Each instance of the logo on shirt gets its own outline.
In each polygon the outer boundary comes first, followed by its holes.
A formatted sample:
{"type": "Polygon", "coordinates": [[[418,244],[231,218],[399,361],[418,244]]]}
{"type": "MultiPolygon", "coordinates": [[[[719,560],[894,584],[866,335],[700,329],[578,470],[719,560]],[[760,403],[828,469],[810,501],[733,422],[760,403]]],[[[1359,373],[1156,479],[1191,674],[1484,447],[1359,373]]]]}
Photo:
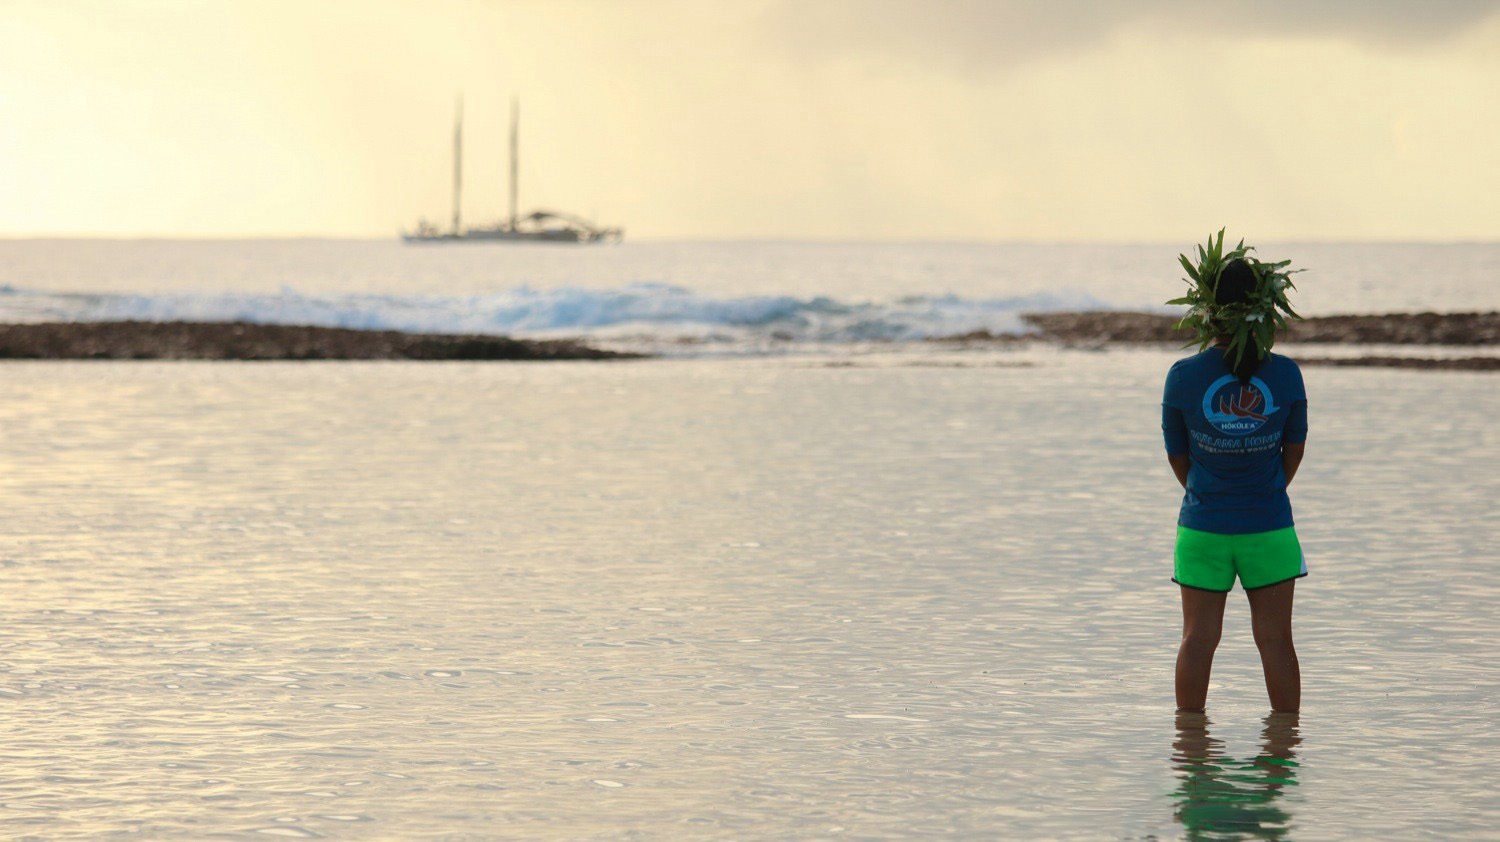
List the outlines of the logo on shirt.
{"type": "Polygon", "coordinates": [[[1248,435],[1260,429],[1279,408],[1275,405],[1271,390],[1265,382],[1257,377],[1252,377],[1248,385],[1242,384],[1234,375],[1224,375],[1212,383],[1204,394],[1202,409],[1206,421],[1222,434],[1234,436],[1248,435]]]}

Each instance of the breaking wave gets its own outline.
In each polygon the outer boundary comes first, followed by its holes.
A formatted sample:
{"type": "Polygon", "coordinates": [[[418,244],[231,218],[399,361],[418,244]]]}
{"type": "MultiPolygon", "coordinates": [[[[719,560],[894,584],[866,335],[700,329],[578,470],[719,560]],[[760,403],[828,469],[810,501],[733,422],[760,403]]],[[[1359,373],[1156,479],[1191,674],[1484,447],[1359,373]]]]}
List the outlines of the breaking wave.
{"type": "Polygon", "coordinates": [[[904,297],[887,301],[849,302],[826,297],[764,296],[717,297],[666,284],[634,284],[611,289],[519,287],[500,292],[461,296],[358,294],[308,294],[289,288],[266,294],[222,293],[104,294],[57,293],[0,286],[0,321],[237,321],[439,333],[464,333],[551,336],[638,337],[668,341],[680,338],[732,342],[771,340],[825,343],[914,340],[985,330],[998,334],[1026,332],[1019,315],[1028,312],[1106,308],[1101,302],[1084,292],[1065,290],[1002,298],[967,298],[954,295],[904,297]]]}

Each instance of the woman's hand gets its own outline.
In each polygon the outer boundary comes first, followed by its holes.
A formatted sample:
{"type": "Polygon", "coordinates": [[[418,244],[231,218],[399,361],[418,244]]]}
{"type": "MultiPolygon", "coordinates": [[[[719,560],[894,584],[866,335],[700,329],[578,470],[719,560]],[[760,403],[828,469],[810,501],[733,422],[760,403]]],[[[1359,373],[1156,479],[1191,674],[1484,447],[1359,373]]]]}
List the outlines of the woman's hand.
{"type": "Polygon", "coordinates": [[[1304,456],[1305,447],[1305,443],[1283,443],[1282,450],[1282,462],[1285,475],[1286,483],[1289,486],[1304,456]]]}
{"type": "Polygon", "coordinates": [[[1185,490],[1190,464],[1190,456],[1186,453],[1179,454],[1169,454],[1167,458],[1170,465],[1180,484],[1185,490]]]}

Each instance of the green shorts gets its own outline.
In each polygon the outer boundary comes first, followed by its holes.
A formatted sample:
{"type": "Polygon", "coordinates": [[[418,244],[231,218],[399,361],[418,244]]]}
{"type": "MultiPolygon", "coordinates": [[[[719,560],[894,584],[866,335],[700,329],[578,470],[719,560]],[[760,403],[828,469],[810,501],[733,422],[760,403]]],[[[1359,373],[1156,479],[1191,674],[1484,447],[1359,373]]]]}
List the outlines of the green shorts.
{"type": "Polygon", "coordinates": [[[1237,575],[1242,586],[1246,591],[1266,587],[1308,575],[1308,569],[1294,527],[1249,534],[1223,534],[1206,532],[1179,526],[1174,554],[1174,583],[1201,590],[1225,593],[1232,589],[1237,575]]]}

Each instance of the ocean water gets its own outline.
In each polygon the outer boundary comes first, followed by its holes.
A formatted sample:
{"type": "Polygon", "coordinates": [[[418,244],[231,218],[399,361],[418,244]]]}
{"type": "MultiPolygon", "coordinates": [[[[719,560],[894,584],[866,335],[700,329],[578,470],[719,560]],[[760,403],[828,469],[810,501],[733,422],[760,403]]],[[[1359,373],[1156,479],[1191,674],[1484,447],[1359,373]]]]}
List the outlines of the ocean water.
{"type": "MultiPolygon", "coordinates": [[[[1159,310],[1183,288],[1175,255],[1192,244],[1051,244],[707,242],[647,242],[595,247],[486,244],[410,246],[391,240],[211,241],[0,240],[0,321],[139,319],[237,320],[439,332],[505,333],[526,336],[584,336],[629,349],[686,354],[834,350],[853,343],[909,341],[981,330],[1003,333],[1023,331],[1021,312],[1093,309],[1159,310]]],[[[1500,310],[1500,292],[1493,282],[1500,244],[1272,244],[1262,250],[1267,257],[1289,257],[1302,268],[1294,301],[1306,314],[1500,310]]]]}
{"type": "Polygon", "coordinates": [[[1300,719],[1269,718],[1243,597],[1232,595],[1205,721],[1173,717],[1171,675],[1179,618],[1169,559],[1178,493],[1160,451],[1157,408],[1165,351],[1024,351],[672,360],[595,364],[390,364],[6,363],[0,417],[0,706],[0,836],[54,838],[259,836],[359,838],[762,838],[1397,839],[1493,837],[1500,815],[1494,757],[1500,753],[1500,634],[1492,374],[1308,368],[1313,435],[1292,495],[1313,575],[1297,583],[1297,637],[1306,687],[1300,719]]]}

